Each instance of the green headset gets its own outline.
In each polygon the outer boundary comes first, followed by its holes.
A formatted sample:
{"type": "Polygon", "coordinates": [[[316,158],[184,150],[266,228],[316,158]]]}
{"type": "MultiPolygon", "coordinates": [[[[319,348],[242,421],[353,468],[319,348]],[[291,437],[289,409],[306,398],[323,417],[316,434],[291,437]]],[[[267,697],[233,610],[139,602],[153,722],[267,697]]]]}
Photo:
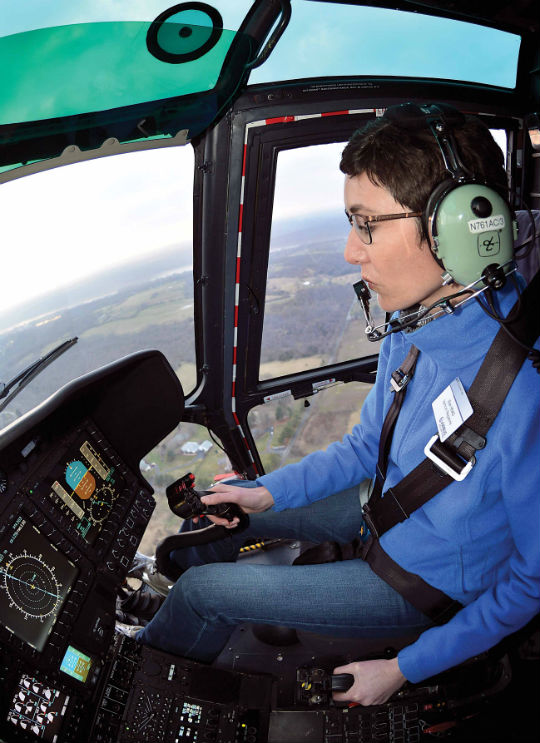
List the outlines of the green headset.
{"type": "Polygon", "coordinates": [[[480,281],[494,288],[500,288],[504,283],[504,273],[511,270],[514,253],[514,241],[517,231],[510,206],[495,187],[474,177],[461,162],[452,129],[465,121],[464,115],[456,109],[445,104],[418,104],[408,103],[390,107],[383,116],[402,128],[418,128],[422,123],[430,129],[437,142],[449,177],[436,186],[427,201],[424,211],[423,220],[435,258],[444,270],[443,283],[457,282],[465,287],[480,281]]]}

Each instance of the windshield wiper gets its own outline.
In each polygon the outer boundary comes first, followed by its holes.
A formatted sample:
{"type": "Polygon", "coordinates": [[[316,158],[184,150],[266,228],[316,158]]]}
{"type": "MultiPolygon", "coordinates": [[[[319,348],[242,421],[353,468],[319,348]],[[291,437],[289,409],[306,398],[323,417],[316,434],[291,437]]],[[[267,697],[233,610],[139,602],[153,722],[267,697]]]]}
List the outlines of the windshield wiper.
{"type": "Polygon", "coordinates": [[[0,412],[10,403],[12,399],[52,362],[79,341],[77,336],[60,344],[47,354],[31,364],[6,384],[0,382],[0,412]]]}

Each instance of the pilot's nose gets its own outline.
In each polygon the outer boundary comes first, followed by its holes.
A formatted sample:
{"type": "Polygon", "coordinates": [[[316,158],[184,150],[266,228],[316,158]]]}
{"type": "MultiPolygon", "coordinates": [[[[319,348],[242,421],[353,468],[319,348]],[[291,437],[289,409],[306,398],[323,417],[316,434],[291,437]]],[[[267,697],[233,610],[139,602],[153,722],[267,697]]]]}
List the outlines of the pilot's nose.
{"type": "Polygon", "coordinates": [[[364,265],[367,261],[367,247],[358,236],[353,228],[351,228],[346,243],[344,253],[345,260],[352,265],[364,265]]]}

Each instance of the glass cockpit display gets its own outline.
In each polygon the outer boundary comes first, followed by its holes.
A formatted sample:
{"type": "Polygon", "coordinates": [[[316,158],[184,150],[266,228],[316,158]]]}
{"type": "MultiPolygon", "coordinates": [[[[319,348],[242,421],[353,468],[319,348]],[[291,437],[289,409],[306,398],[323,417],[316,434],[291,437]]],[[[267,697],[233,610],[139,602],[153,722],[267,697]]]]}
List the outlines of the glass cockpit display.
{"type": "Polygon", "coordinates": [[[4,534],[0,547],[0,622],[11,632],[37,650],[42,651],[69,592],[75,581],[78,573],[76,566],[44,537],[37,528],[21,514],[4,534]]]}
{"type": "Polygon", "coordinates": [[[11,708],[8,714],[8,720],[13,725],[21,730],[29,733],[49,743],[56,743],[69,700],[68,696],[51,687],[44,684],[35,678],[25,674],[21,677],[13,698],[11,708]]]}
{"type": "Polygon", "coordinates": [[[98,445],[90,435],[82,435],[74,446],[70,447],[62,459],[55,464],[46,478],[36,486],[39,493],[48,495],[50,499],[72,523],[79,535],[89,544],[93,544],[125,484],[124,480],[103,454],[98,445]]]}
{"type": "Polygon", "coordinates": [[[84,683],[87,681],[92,665],[92,659],[81,651],[71,645],[69,645],[63,658],[60,668],[61,671],[84,683]]]}

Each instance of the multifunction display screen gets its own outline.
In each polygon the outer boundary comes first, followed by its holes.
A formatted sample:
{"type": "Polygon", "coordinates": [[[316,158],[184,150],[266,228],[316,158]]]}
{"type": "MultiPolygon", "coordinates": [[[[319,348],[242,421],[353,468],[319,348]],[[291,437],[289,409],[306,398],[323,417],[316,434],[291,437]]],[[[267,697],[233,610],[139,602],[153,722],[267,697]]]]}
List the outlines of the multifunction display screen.
{"type": "Polygon", "coordinates": [[[114,504],[125,485],[125,481],[103,453],[98,445],[90,435],[81,435],[74,446],[69,448],[63,458],[52,467],[49,474],[36,487],[39,494],[46,494],[68,519],[82,538],[89,544],[93,544],[102,527],[113,508],[114,504]]]}
{"type": "Polygon", "coordinates": [[[11,708],[8,714],[8,721],[21,730],[50,743],[56,743],[58,736],[66,711],[70,697],[41,682],[37,678],[23,674],[13,696],[11,708]]]}
{"type": "Polygon", "coordinates": [[[91,658],[73,646],[69,645],[61,663],[60,670],[78,680],[84,683],[87,681],[90,670],[92,666],[92,662],[91,658]]]}
{"type": "Polygon", "coordinates": [[[0,546],[0,622],[11,632],[37,650],[42,651],[68,594],[78,574],[78,569],[67,557],[60,552],[21,514],[4,533],[0,546]]]}

